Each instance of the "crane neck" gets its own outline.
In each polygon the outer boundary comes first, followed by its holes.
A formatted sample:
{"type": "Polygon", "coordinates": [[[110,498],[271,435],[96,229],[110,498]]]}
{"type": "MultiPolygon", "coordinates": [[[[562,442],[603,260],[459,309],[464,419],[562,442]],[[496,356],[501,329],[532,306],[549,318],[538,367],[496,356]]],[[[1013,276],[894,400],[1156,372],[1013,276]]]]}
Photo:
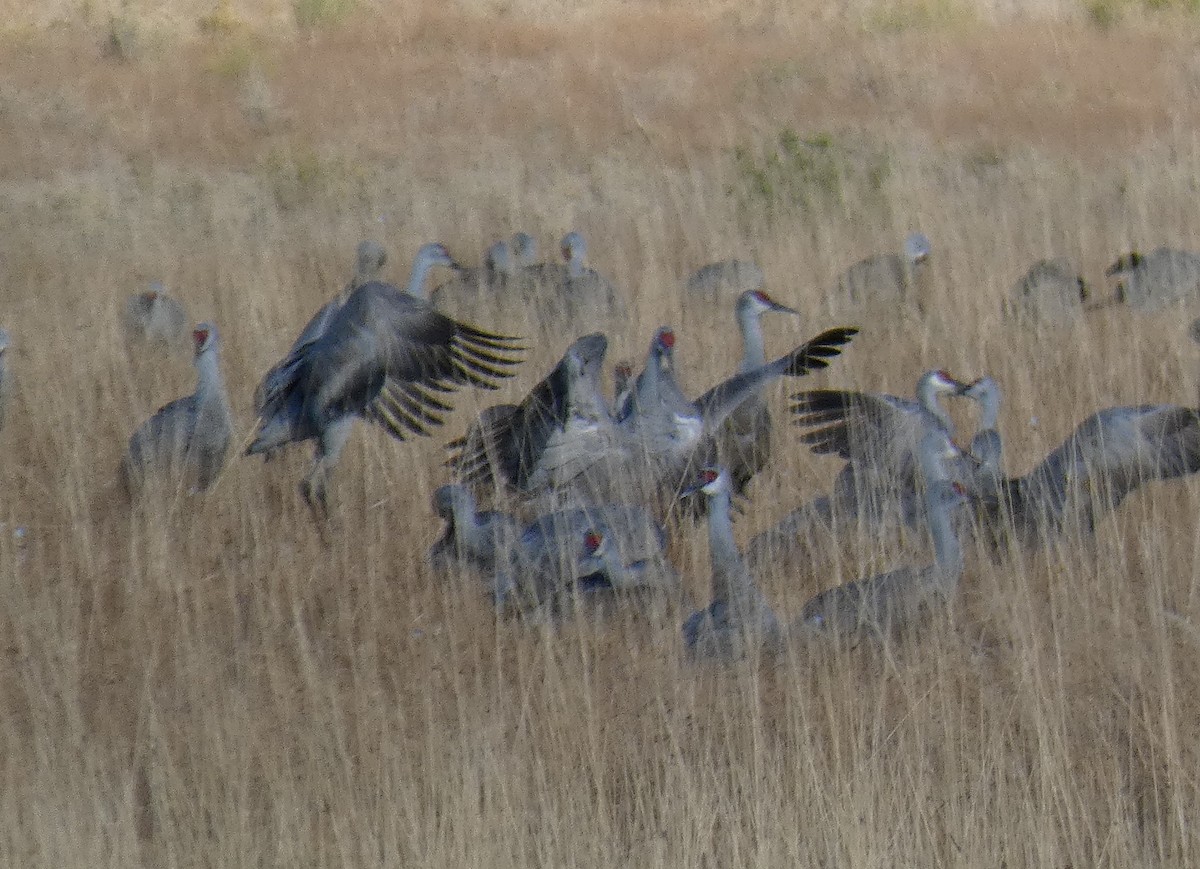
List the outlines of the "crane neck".
{"type": "Polygon", "coordinates": [[[214,399],[225,402],[226,392],[219,364],[219,356],[215,346],[211,346],[196,356],[194,363],[197,373],[196,397],[201,402],[214,399]]]}
{"type": "Polygon", "coordinates": [[[737,318],[743,346],[743,352],[740,373],[744,373],[764,366],[767,362],[760,314],[746,306],[737,312],[737,318]]]}
{"type": "Polygon", "coordinates": [[[749,576],[745,569],[742,557],[735,540],[731,515],[731,499],[728,491],[720,491],[708,496],[708,525],[710,550],[714,575],[714,598],[730,599],[741,596],[747,590],[744,586],[749,583],[749,576]]]}
{"type": "Polygon", "coordinates": [[[577,249],[572,251],[571,256],[567,263],[567,268],[568,274],[571,279],[578,279],[582,277],[586,270],[584,263],[584,257],[581,251],[577,249]]]}
{"type": "Polygon", "coordinates": [[[921,382],[917,397],[919,404],[939,421],[947,433],[952,437],[954,436],[953,424],[947,412],[939,402],[940,395],[936,388],[929,382],[921,382]]]}
{"type": "Polygon", "coordinates": [[[413,263],[410,279],[406,292],[413,297],[423,300],[428,300],[428,293],[426,289],[426,277],[434,264],[428,259],[418,255],[413,263]]]}
{"type": "Polygon", "coordinates": [[[1000,406],[1000,395],[995,388],[985,390],[979,400],[981,407],[981,415],[979,425],[979,430],[995,430],[997,426],[1000,406]]]}
{"type": "Polygon", "coordinates": [[[926,497],[926,511],[934,548],[936,569],[943,579],[946,591],[957,585],[964,568],[964,559],[961,544],[955,531],[948,507],[944,504],[935,503],[931,497],[926,497]]]}

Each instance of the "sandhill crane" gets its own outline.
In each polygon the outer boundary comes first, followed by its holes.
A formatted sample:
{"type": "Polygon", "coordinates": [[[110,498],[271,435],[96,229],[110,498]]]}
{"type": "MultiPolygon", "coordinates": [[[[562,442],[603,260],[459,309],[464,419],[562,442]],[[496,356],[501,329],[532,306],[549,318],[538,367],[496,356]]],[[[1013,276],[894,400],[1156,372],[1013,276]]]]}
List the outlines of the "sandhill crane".
{"type": "Polygon", "coordinates": [[[246,453],[264,453],[289,443],[315,439],[317,446],[313,469],[300,486],[305,499],[318,513],[326,513],[326,480],[344,445],[353,420],[360,416],[380,425],[398,439],[428,434],[450,409],[443,394],[467,384],[493,390],[520,360],[511,355],[520,349],[515,340],[457,322],[435,311],[423,296],[424,274],[436,264],[453,265],[453,260],[442,245],[426,245],[417,255],[409,293],[375,280],[358,287],[329,318],[322,332],[312,341],[295,349],[283,362],[265,392],[255,438],[246,453]]]}
{"type": "Polygon", "coordinates": [[[534,295],[529,301],[536,302],[532,312],[537,318],[542,331],[551,334],[564,327],[575,333],[609,329],[626,321],[626,308],[622,296],[609,280],[586,265],[587,244],[580,232],[572,231],[563,236],[560,247],[563,262],[535,264],[520,270],[524,293],[534,295]]]}
{"type": "Polygon", "coordinates": [[[0,328],[0,429],[3,428],[7,415],[7,410],[12,388],[7,363],[9,349],[11,345],[11,338],[9,333],[5,328],[0,328]]]}
{"type": "Polygon", "coordinates": [[[1194,301],[1200,298],[1200,255],[1189,251],[1164,247],[1160,247],[1145,254],[1134,251],[1120,257],[1106,269],[1105,276],[1117,278],[1117,287],[1113,298],[1114,302],[1125,304],[1136,310],[1150,312],[1181,301],[1194,301]]]}
{"type": "Polygon", "coordinates": [[[1147,481],[1177,478],[1200,471],[1200,412],[1193,408],[1167,404],[1112,407],[1098,411],[1086,419],[1038,465],[1023,477],[999,480],[995,491],[980,490],[981,521],[998,543],[1014,532],[1018,543],[1037,548],[1073,520],[1087,533],[1093,532],[1101,513],[1118,507],[1126,497],[1147,481]]]}
{"type": "Polygon", "coordinates": [[[670,329],[658,329],[646,368],[633,388],[632,411],[619,425],[614,423],[597,382],[608,341],[599,333],[578,339],[551,373],[518,406],[497,408],[475,424],[464,438],[452,442],[450,464],[467,484],[478,485],[500,482],[523,493],[547,491],[563,494],[584,487],[586,496],[603,500],[655,500],[664,491],[673,498],[679,488],[679,478],[698,452],[711,444],[711,439],[730,412],[774,377],[802,375],[825,366],[857,332],[853,329],[839,328],[826,331],[775,361],[747,373],[733,376],[692,403],[681,395],[670,371],[670,351],[675,339],[670,329]]]}
{"type": "MultiPolygon", "coordinates": [[[[766,403],[760,395],[753,395],[737,407],[718,431],[718,463],[729,471],[735,495],[744,495],[750,480],[765,467],[770,454],[771,420],[766,403]]],[[[774,312],[799,316],[797,311],[774,300],[761,289],[743,292],[735,304],[735,317],[742,341],[743,353],[738,373],[747,373],[766,364],[767,360],[761,322],[763,314],[774,312]]]]}
{"type": "Polygon", "coordinates": [[[1014,285],[1004,307],[1004,314],[1044,322],[1058,322],[1068,320],[1082,312],[1090,296],[1089,287],[1074,265],[1066,258],[1038,259],[1014,285]]]}
{"type": "Polygon", "coordinates": [[[680,589],[681,577],[664,555],[665,542],[659,537],[653,545],[644,546],[642,551],[623,551],[610,535],[595,529],[588,529],[584,534],[584,551],[579,563],[580,583],[591,580],[591,586],[619,591],[659,591],[680,589]]]}
{"type": "Polygon", "coordinates": [[[213,483],[224,465],[232,436],[232,416],[219,362],[220,335],[214,325],[202,322],[193,332],[195,350],[194,363],[197,373],[197,384],[193,394],[174,400],[163,407],[137,429],[131,437],[120,467],[120,475],[126,492],[132,497],[141,490],[148,475],[161,474],[186,483],[196,490],[203,491],[213,483]]]}
{"type": "MultiPolygon", "coordinates": [[[[497,605],[529,611],[540,609],[553,615],[569,608],[582,578],[596,572],[594,549],[589,547],[588,533],[611,539],[619,559],[628,565],[646,562],[628,573],[616,576],[617,580],[665,583],[670,570],[664,563],[664,531],[643,508],[628,505],[593,503],[579,507],[560,509],[541,515],[527,526],[503,563],[498,563],[493,583],[497,605]]],[[[597,584],[593,580],[583,591],[597,584]]]]}
{"type": "Polygon", "coordinates": [[[612,414],[615,420],[619,421],[625,418],[632,410],[633,389],[635,381],[633,374],[632,364],[625,359],[615,365],[613,371],[614,400],[612,407],[612,414]]]}
{"type": "Polygon", "coordinates": [[[498,300],[497,294],[501,293],[512,283],[515,270],[514,257],[508,242],[501,240],[491,245],[485,253],[482,266],[478,268],[458,268],[455,276],[432,291],[428,297],[434,308],[445,311],[454,310],[457,314],[481,319],[484,315],[494,312],[498,300]]]}
{"type": "Polygon", "coordinates": [[[950,480],[946,462],[958,460],[958,451],[945,431],[930,430],[922,438],[918,449],[924,479],[925,518],[933,541],[935,556],[933,564],[918,568],[906,567],[824,590],[806,603],[793,633],[804,631],[830,631],[838,635],[867,631],[882,637],[912,622],[922,609],[932,604],[947,601],[957,590],[964,567],[962,548],[954,527],[954,513],[968,502],[967,492],[960,483],[950,480]]]}
{"type": "Polygon", "coordinates": [[[509,243],[516,267],[522,268],[532,265],[536,262],[538,253],[536,240],[528,233],[520,231],[515,233],[509,243]]]}
{"type": "MultiPolygon", "coordinates": [[[[602,574],[606,583],[614,589],[666,589],[679,587],[679,576],[665,559],[666,536],[663,528],[645,508],[635,505],[604,503],[589,503],[582,506],[557,510],[539,517],[526,528],[521,540],[525,557],[535,559],[548,547],[566,547],[569,554],[579,556],[573,567],[573,580],[591,574],[602,574]]],[[[545,589],[540,589],[539,599],[544,598],[545,589]]]]}
{"type": "Polygon", "coordinates": [[[881,518],[898,499],[905,523],[912,526],[919,517],[918,481],[919,459],[916,451],[925,432],[940,431],[953,438],[952,422],[938,401],[942,395],[961,395],[967,386],[944,370],[925,372],[917,382],[915,401],[890,395],[830,390],[808,391],[791,396],[796,425],[809,429],[799,436],[817,454],[836,454],[848,462],[834,485],[834,509],[850,515],[881,518]]]}
{"type": "MultiPolygon", "coordinates": [[[[256,388],[254,399],[255,413],[261,412],[266,394],[278,385],[278,380],[285,375],[284,367],[289,358],[301,348],[311,343],[325,331],[332,316],[344,305],[350,294],[365,284],[377,279],[387,261],[386,249],[376,241],[362,240],[356,248],[354,275],[348,285],[336,296],[320,308],[307,323],[293,343],[286,357],[268,371],[256,388]]],[[[434,258],[435,252],[431,249],[424,258],[434,258]]],[[[422,270],[421,281],[417,285],[417,293],[425,276],[422,270]]],[[[418,251],[418,262],[422,261],[422,253],[418,251]]],[[[414,279],[417,264],[414,263],[414,279]]]]}
{"type": "Polygon", "coordinates": [[[983,376],[967,386],[962,395],[976,401],[981,409],[980,419],[969,447],[971,461],[967,466],[971,470],[972,492],[996,492],[1004,479],[1002,441],[998,428],[998,421],[1001,399],[1000,386],[991,376],[983,376]]]}
{"type": "Polygon", "coordinates": [[[479,511],[472,493],[462,485],[450,484],[442,486],[435,491],[432,500],[435,511],[446,523],[442,535],[431,547],[429,555],[433,568],[440,573],[448,573],[457,568],[469,569],[489,578],[496,574],[500,566],[506,564],[512,550],[519,542],[523,528],[515,518],[499,511],[479,511]]]}
{"type": "Polygon", "coordinates": [[[968,387],[942,369],[924,373],[917,382],[915,400],[884,394],[828,390],[805,391],[792,396],[796,424],[809,429],[799,437],[817,453],[837,455],[847,461],[835,480],[832,493],[805,504],[790,512],[775,526],[756,535],[747,546],[747,556],[752,564],[762,565],[789,553],[812,531],[843,520],[857,520],[872,526],[918,526],[923,502],[919,493],[917,448],[927,431],[944,431],[952,437],[951,420],[938,401],[942,395],[958,395],[968,387]]]}
{"type": "Polygon", "coordinates": [[[734,538],[731,514],[731,482],[728,473],[721,469],[709,468],[701,471],[695,485],[708,499],[707,516],[712,569],[712,600],[708,607],[692,614],[682,625],[683,640],[688,653],[696,657],[738,658],[758,648],[776,652],[784,642],[784,630],[739,552],[734,538]]]}
{"type": "Polygon", "coordinates": [[[913,232],[906,237],[902,253],[889,253],[874,255],[853,264],[840,276],[834,299],[853,305],[860,305],[874,302],[895,303],[921,300],[913,298],[932,250],[930,240],[923,233],[913,232]]]}
{"type": "Polygon", "coordinates": [[[622,430],[630,440],[634,456],[640,458],[646,467],[635,472],[636,479],[653,479],[657,493],[675,499],[698,467],[703,465],[716,449],[715,437],[730,415],[746,401],[758,395],[765,384],[781,376],[800,376],[825,367],[857,333],[857,329],[841,327],[828,330],[772,362],[736,374],[714,387],[693,402],[685,398],[674,377],[673,364],[674,332],[664,327],[656,332],[644,370],[634,388],[631,413],[620,423],[622,430]]]}
{"type": "Polygon", "coordinates": [[[127,337],[131,340],[147,342],[167,347],[182,345],[188,325],[188,319],[185,307],[180,301],[167,294],[161,282],[153,282],[146,291],[132,295],[127,301],[123,321],[127,337]]]}
{"type": "Polygon", "coordinates": [[[568,349],[551,373],[531,390],[519,405],[498,405],[486,410],[463,437],[447,444],[451,454],[449,463],[463,481],[471,486],[486,486],[498,483],[526,493],[568,486],[595,464],[619,448],[616,432],[606,403],[600,393],[599,377],[608,343],[604,335],[597,333],[580,337],[568,349]]]}
{"type": "Polygon", "coordinates": [[[706,298],[712,301],[727,298],[735,298],[746,292],[763,289],[765,278],[762,268],[753,261],[729,259],[710,263],[700,268],[688,278],[685,285],[688,293],[706,298]]]}

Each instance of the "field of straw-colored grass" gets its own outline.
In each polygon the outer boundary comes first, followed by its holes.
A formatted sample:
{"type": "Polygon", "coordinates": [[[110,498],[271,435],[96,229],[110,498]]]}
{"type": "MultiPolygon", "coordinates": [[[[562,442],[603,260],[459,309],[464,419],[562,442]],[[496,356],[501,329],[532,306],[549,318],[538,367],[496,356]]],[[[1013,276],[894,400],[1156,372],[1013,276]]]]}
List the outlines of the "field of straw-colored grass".
{"type": "MultiPolygon", "coordinates": [[[[929,366],[1001,382],[1008,468],[1022,473],[1096,407],[1116,403],[1195,402],[1200,352],[1185,336],[1192,308],[1139,317],[1115,308],[1065,325],[1024,328],[1001,319],[1001,296],[1034,258],[1069,255],[1099,289],[1106,263],[1133,244],[1199,246],[1196,22],[1171,15],[1098,29],[1072,10],[1031,19],[984,6],[980,15],[891,17],[894,5],[819,21],[760,3],[745,8],[537,3],[421,10],[364,3],[345,19],[302,33],[244,13],[230,24],[199,26],[212,5],[178,3],[146,22],[134,50],[114,51],[105,8],[65,6],[0,36],[0,320],[12,333],[13,395],[0,445],[0,864],[7,866],[1184,866],[1200,864],[1200,593],[1196,480],[1149,486],[1102,523],[1094,542],[1073,538],[996,565],[972,543],[960,599],[919,634],[887,648],[798,648],[784,658],[716,667],[683,660],[678,608],[547,627],[496,620],[480,585],[435,581],[423,560],[438,531],[428,495],[447,478],[443,448],[487,402],[517,398],[559,357],[570,337],[538,342],[512,382],[496,393],[460,392],[455,415],[435,438],[403,444],[358,425],[333,480],[330,544],[323,544],[295,488],[311,457],[303,446],[268,464],[235,455],[211,492],[123,506],[115,472],[129,432],[156,407],[192,388],[189,360],[126,349],[118,322],[125,295],[158,278],[224,332],[223,362],[242,444],[252,425],[252,388],[316,307],[346,282],[356,241],[369,236],[389,246],[388,278],[402,282],[418,244],[437,239],[469,262],[492,240],[525,228],[549,251],[569,227],[588,235],[593,263],[629,293],[634,327],[612,338],[610,358],[640,357],[656,324],[674,324],[684,385],[697,394],[734,368],[737,352],[730,312],[685,304],[680,280],[701,263],[743,252],[764,264],[770,292],[806,315],[768,323],[768,348],[779,353],[834,322],[825,295],[841,268],[920,227],[936,245],[926,316],[868,316],[844,357],[805,385],[838,384],[905,393],[929,366]],[[800,139],[804,161],[778,156],[800,139]]],[[[861,538],[759,577],[776,609],[790,617],[819,589],[929,554],[919,538],[897,547],[861,538]]],[[[828,484],[837,466],[794,445],[783,416],[788,384],[771,389],[778,453],[736,526],[743,541],[828,484]]],[[[675,532],[671,551],[695,602],[707,601],[707,544],[702,526],[675,532]]]]}

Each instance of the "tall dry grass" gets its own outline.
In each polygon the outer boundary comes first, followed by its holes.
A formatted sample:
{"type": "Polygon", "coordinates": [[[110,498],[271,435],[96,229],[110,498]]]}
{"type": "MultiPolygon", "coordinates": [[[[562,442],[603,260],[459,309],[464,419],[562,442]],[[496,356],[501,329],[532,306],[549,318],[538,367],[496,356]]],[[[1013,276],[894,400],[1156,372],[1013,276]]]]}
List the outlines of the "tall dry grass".
{"type": "MultiPolygon", "coordinates": [[[[1131,243],[1198,243],[1194,182],[1199,173],[1188,34],[1155,27],[1098,34],[1069,20],[878,31],[859,27],[734,32],[671,5],[605,9],[588,22],[452,11],[391,21],[367,9],[349,23],[296,40],[256,29],[192,41],[168,35],[124,63],[105,57],[92,24],[16,33],[0,47],[0,266],[15,388],[0,464],[0,864],[12,866],[455,865],[1187,866],[1197,864],[1200,596],[1195,481],[1149,487],[1103,524],[1095,542],[1071,539],[997,565],[972,546],[960,601],[918,637],[887,649],[798,648],[784,659],[717,668],[682,661],[678,610],[543,627],[496,621],[478,586],[435,582],[423,558],[437,531],[427,497],[445,478],[441,448],[485,402],[519,396],[560,354],[567,339],[535,347],[516,380],[494,395],[465,392],[441,437],[403,445],[361,425],[336,472],[331,542],[323,546],[294,488],[309,459],[303,448],[268,466],[237,457],[208,496],[156,499],[131,512],[118,501],[115,471],[128,432],[155,407],[191,387],[188,360],[147,357],[121,345],[117,314],[126,294],[157,277],[224,330],[223,363],[244,435],[253,385],[319,303],[344,281],[356,241],[375,236],[391,248],[396,281],[419,243],[438,237],[466,258],[519,227],[548,246],[570,226],[589,235],[595,263],[630,293],[636,327],[613,338],[612,356],[640,356],[655,324],[673,322],[688,390],[699,393],[735,364],[729,313],[685,304],[679,278],[707,260],[746,251],[762,260],[776,296],[806,312],[806,323],[769,323],[769,346],[782,349],[832,323],[824,293],[843,266],[920,226],[937,247],[928,317],[870,317],[844,359],[813,381],[906,393],[927,366],[995,376],[1004,387],[1008,466],[1023,472],[1098,405],[1196,399],[1198,353],[1183,334],[1191,309],[1138,318],[1116,310],[1075,324],[1026,330],[1000,319],[1000,297],[1033,258],[1073,256],[1097,285],[1110,258],[1131,243]],[[810,198],[768,206],[737,167],[734,147],[763,161],[785,127],[830,143],[832,171],[800,186],[810,198]],[[265,112],[245,102],[252,75],[270,98],[265,112]]],[[[899,549],[863,538],[761,577],[770,598],[789,616],[820,588],[928,554],[919,540],[899,549]]],[[[789,444],[781,388],[773,392],[780,450],[737,529],[746,538],[827,484],[836,468],[789,444]]],[[[681,528],[671,551],[697,601],[708,593],[704,530],[681,528]]]]}

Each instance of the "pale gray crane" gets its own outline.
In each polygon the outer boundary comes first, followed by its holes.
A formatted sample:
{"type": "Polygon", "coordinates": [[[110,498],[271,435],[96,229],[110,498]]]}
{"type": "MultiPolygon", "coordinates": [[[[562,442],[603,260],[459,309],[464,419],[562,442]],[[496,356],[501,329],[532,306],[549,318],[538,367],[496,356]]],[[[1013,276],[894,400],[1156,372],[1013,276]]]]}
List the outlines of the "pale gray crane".
{"type": "Polygon", "coordinates": [[[898,504],[905,524],[915,526],[920,516],[918,447],[924,434],[933,430],[954,438],[953,424],[939,400],[943,395],[961,395],[968,387],[943,369],[925,372],[917,382],[915,401],[890,395],[831,390],[817,390],[792,395],[792,408],[797,426],[808,429],[798,438],[817,454],[836,454],[848,462],[835,482],[833,509],[846,515],[880,520],[898,504]]]}
{"type": "Polygon", "coordinates": [[[1008,316],[1039,322],[1054,323],[1067,321],[1083,312],[1090,297],[1090,288],[1073,263],[1064,258],[1037,260],[1014,285],[1004,305],[1004,313],[1008,316]]]}
{"type": "Polygon", "coordinates": [[[521,524],[516,518],[499,511],[479,511],[473,493],[461,485],[450,484],[439,487],[432,497],[435,513],[446,522],[442,535],[431,547],[429,557],[435,571],[445,574],[460,570],[468,570],[489,578],[494,577],[502,566],[507,565],[512,549],[518,545],[523,531],[521,524]]]}
{"type": "Polygon", "coordinates": [[[747,556],[753,565],[763,565],[793,552],[813,531],[843,522],[856,520],[882,529],[896,525],[912,528],[920,525],[923,502],[920,494],[918,445],[927,431],[942,431],[953,438],[952,422],[939,400],[943,395],[959,395],[968,387],[943,369],[925,372],[916,383],[916,400],[891,395],[835,390],[815,390],[792,395],[792,409],[798,425],[808,429],[799,438],[818,454],[837,455],[847,461],[835,479],[833,491],[791,511],[773,527],[755,536],[747,546],[747,556]]]}
{"type": "Polygon", "coordinates": [[[765,278],[762,268],[753,261],[734,259],[728,259],[707,264],[691,275],[686,282],[686,289],[689,294],[703,297],[713,302],[730,297],[735,298],[746,292],[763,289],[765,282],[765,278]]]}
{"type": "MultiPolygon", "coordinates": [[[[679,576],[666,560],[666,532],[644,507],[626,504],[592,503],[576,507],[557,510],[539,517],[527,527],[521,539],[523,552],[527,558],[537,561],[548,548],[565,548],[567,554],[578,555],[569,578],[573,582],[600,573],[605,584],[615,590],[652,589],[667,590],[679,587],[679,576]]],[[[545,599],[547,589],[528,589],[540,600],[545,599]]],[[[596,588],[599,584],[594,577],[589,587],[596,588]]]]}
{"type": "Polygon", "coordinates": [[[304,499],[320,514],[325,514],[327,479],[345,443],[353,420],[360,416],[378,424],[401,441],[412,435],[428,435],[451,409],[444,394],[467,384],[491,390],[519,364],[517,339],[488,332],[455,321],[435,311],[424,296],[424,274],[435,265],[454,265],[443,245],[425,245],[418,254],[408,292],[375,280],[356,288],[312,341],[295,349],[278,367],[277,375],[267,383],[255,438],[246,453],[261,454],[293,442],[317,440],[314,466],[300,486],[304,499]]]}
{"type": "Polygon", "coordinates": [[[708,468],[702,471],[694,485],[708,500],[707,515],[712,571],[712,599],[708,607],[692,614],[682,625],[684,647],[692,657],[734,659],[759,649],[778,652],[785,642],[785,631],[740,553],[733,532],[730,476],[722,469],[708,468]]]}
{"type": "Polygon", "coordinates": [[[161,282],[153,282],[147,290],[130,296],[126,303],[123,321],[127,338],[134,341],[142,341],[165,347],[177,347],[183,344],[188,326],[187,312],[182,302],[167,294],[161,282]]]}
{"type": "Polygon", "coordinates": [[[538,253],[536,240],[529,234],[523,231],[515,233],[509,243],[515,265],[519,268],[528,267],[536,263],[538,253]]]}
{"type": "MultiPolygon", "coordinates": [[[[740,404],[728,417],[717,433],[718,464],[729,471],[735,495],[744,495],[751,479],[765,467],[770,455],[772,421],[765,401],[760,394],[755,394],[740,404]]],[[[739,296],[734,309],[744,352],[737,373],[747,373],[767,364],[761,317],[768,313],[784,313],[799,317],[798,311],[773,300],[764,290],[748,290],[739,296]]]]}
{"type": "MultiPolygon", "coordinates": [[[[341,308],[352,293],[364,284],[378,279],[387,259],[386,249],[376,241],[362,240],[356,248],[354,275],[351,280],[341,292],[318,310],[301,331],[285,357],[266,373],[256,389],[254,399],[255,413],[261,413],[266,394],[278,386],[278,382],[284,375],[283,368],[293,353],[316,340],[326,329],[331,318],[341,308]]],[[[438,258],[441,253],[431,250],[424,255],[426,259],[438,258]]],[[[424,270],[417,286],[418,294],[424,279],[424,270]]],[[[422,252],[418,251],[418,262],[422,261],[422,252]]],[[[414,266],[414,279],[417,265],[415,261],[414,266]]]]}
{"type": "Polygon", "coordinates": [[[194,363],[197,373],[197,384],[193,394],[174,400],[160,409],[133,432],[120,467],[120,476],[127,495],[134,498],[142,489],[148,476],[163,476],[174,482],[183,482],[196,492],[210,488],[224,466],[232,436],[232,415],[219,361],[220,338],[217,329],[212,323],[201,323],[193,332],[195,350],[194,363]]]}
{"type": "Polygon", "coordinates": [[[840,327],[826,331],[772,362],[734,375],[693,401],[685,398],[674,377],[673,352],[675,341],[674,332],[664,327],[657,330],[648,355],[647,363],[634,388],[631,412],[619,425],[631,444],[633,455],[642,462],[632,478],[654,481],[655,494],[674,502],[695,473],[695,469],[708,463],[716,451],[716,438],[727,418],[746,401],[758,395],[767,383],[781,376],[798,377],[825,367],[857,333],[856,329],[840,327]]]}
{"type": "Polygon", "coordinates": [[[665,552],[665,541],[660,538],[655,545],[645,547],[646,551],[630,553],[620,549],[611,536],[590,528],[584,535],[584,551],[579,563],[579,587],[584,590],[643,591],[672,591],[681,589],[681,578],[667,558],[665,552]]]}
{"type": "Polygon", "coordinates": [[[1001,400],[1000,386],[993,378],[985,375],[967,386],[962,395],[975,401],[979,406],[981,411],[976,433],[973,437],[969,447],[970,460],[967,465],[971,472],[971,491],[975,493],[986,492],[996,492],[1004,479],[1003,446],[998,424],[1001,400]]]}
{"type": "Polygon", "coordinates": [[[1120,257],[1106,269],[1105,276],[1118,279],[1112,302],[1126,304],[1135,310],[1147,312],[1154,311],[1181,301],[1193,302],[1200,298],[1200,254],[1189,251],[1165,247],[1159,247],[1145,254],[1134,251],[1120,257]]]}
{"type": "Polygon", "coordinates": [[[563,236],[560,245],[563,264],[546,263],[529,266],[522,270],[522,281],[528,283],[527,292],[536,293],[534,312],[543,332],[554,334],[564,327],[575,333],[610,329],[624,323],[628,317],[623,296],[609,280],[587,265],[587,244],[580,232],[572,231],[563,236]]]}
{"type": "MultiPolygon", "coordinates": [[[[529,612],[537,609],[554,616],[571,608],[577,591],[595,590],[600,584],[594,579],[582,584],[580,580],[595,573],[594,566],[588,559],[595,554],[588,546],[587,534],[592,533],[612,539],[620,556],[632,564],[640,560],[651,561],[640,569],[646,583],[667,572],[659,563],[665,542],[663,529],[640,507],[618,504],[587,504],[583,506],[552,511],[537,518],[526,527],[504,563],[498,564],[493,584],[497,606],[529,612]]],[[[636,578],[637,570],[628,574],[631,580],[636,578]]]]}
{"type": "Polygon", "coordinates": [[[500,483],[524,493],[556,492],[583,487],[586,497],[608,500],[656,501],[664,493],[674,500],[680,488],[679,481],[696,454],[711,445],[712,438],[730,412],[769,381],[780,376],[798,376],[827,366],[857,331],[850,328],[831,329],[765,366],[730,378],[692,403],[681,395],[670,371],[674,334],[668,329],[657,330],[647,366],[633,389],[632,412],[616,425],[598,386],[607,340],[600,334],[585,336],[574,343],[554,370],[517,406],[501,406],[473,425],[464,438],[452,442],[450,463],[463,481],[474,487],[500,483]]]}
{"type": "Polygon", "coordinates": [[[605,335],[597,333],[580,337],[569,348],[552,371],[517,405],[499,405],[486,409],[463,437],[449,443],[450,465],[463,482],[474,487],[506,486],[524,493],[564,488],[621,448],[609,409],[600,391],[599,378],[608,344],[605,335]]]}
{"type": "Polygon", "coordinates": [[[514,258],[508,242],[501,240],[491,245],[485,253],[482,266],[475,268],[457,268],[455,276],[432,291],[429,298],[434,308],[445,311],[453,309],[458,315],[481,319],[485,316],[493,316],[501,295],[513,282],[515,270],[514,258]]]}
{"type": "Polygon", "coordinates": [[[924,482],[925,517],[933,543],[935,561],[923,567],[905,567],[824,590],[806,603],[793,633],[827,631],[840,635],[870,633],[882,638],[912,623],[921,612],[933,605],[949,601],[957,591],[964,568],[963,552],[954,524],[956,512],[968,503],[967,492],[961,484],[950,479],[948,464],[960,460],[959,452],[945,431],[929,430],[922,438],[918,449],[924,482]]]}
{"type": "Polygon", "coordinates": [[[888,303],[921,302],[915,296],[932,250],[930,240],[922,233],[914,232],[906,236],[902,253],[889,253],[874,255],[853,264],[840,276],[834,299],[856,305],[878,302],[888,303]]]}
{"type": "Polygon", "coordinates": [[[1146,482],[1182,477],[1200,471],[1200,412],[1193,408],[1166,404],[1111,407],[1098,411],[1086,419],[1038,465],[1021,478],[999,479],[996,489],[979,491],[981,524],[992,533],[992,540],[999,544],[1012,535],[1022,545],[1035,549],[1072,523],[1088,534],[1093,532],[1100,515],[1119,506],[1125,498],[1146,482]]]}

